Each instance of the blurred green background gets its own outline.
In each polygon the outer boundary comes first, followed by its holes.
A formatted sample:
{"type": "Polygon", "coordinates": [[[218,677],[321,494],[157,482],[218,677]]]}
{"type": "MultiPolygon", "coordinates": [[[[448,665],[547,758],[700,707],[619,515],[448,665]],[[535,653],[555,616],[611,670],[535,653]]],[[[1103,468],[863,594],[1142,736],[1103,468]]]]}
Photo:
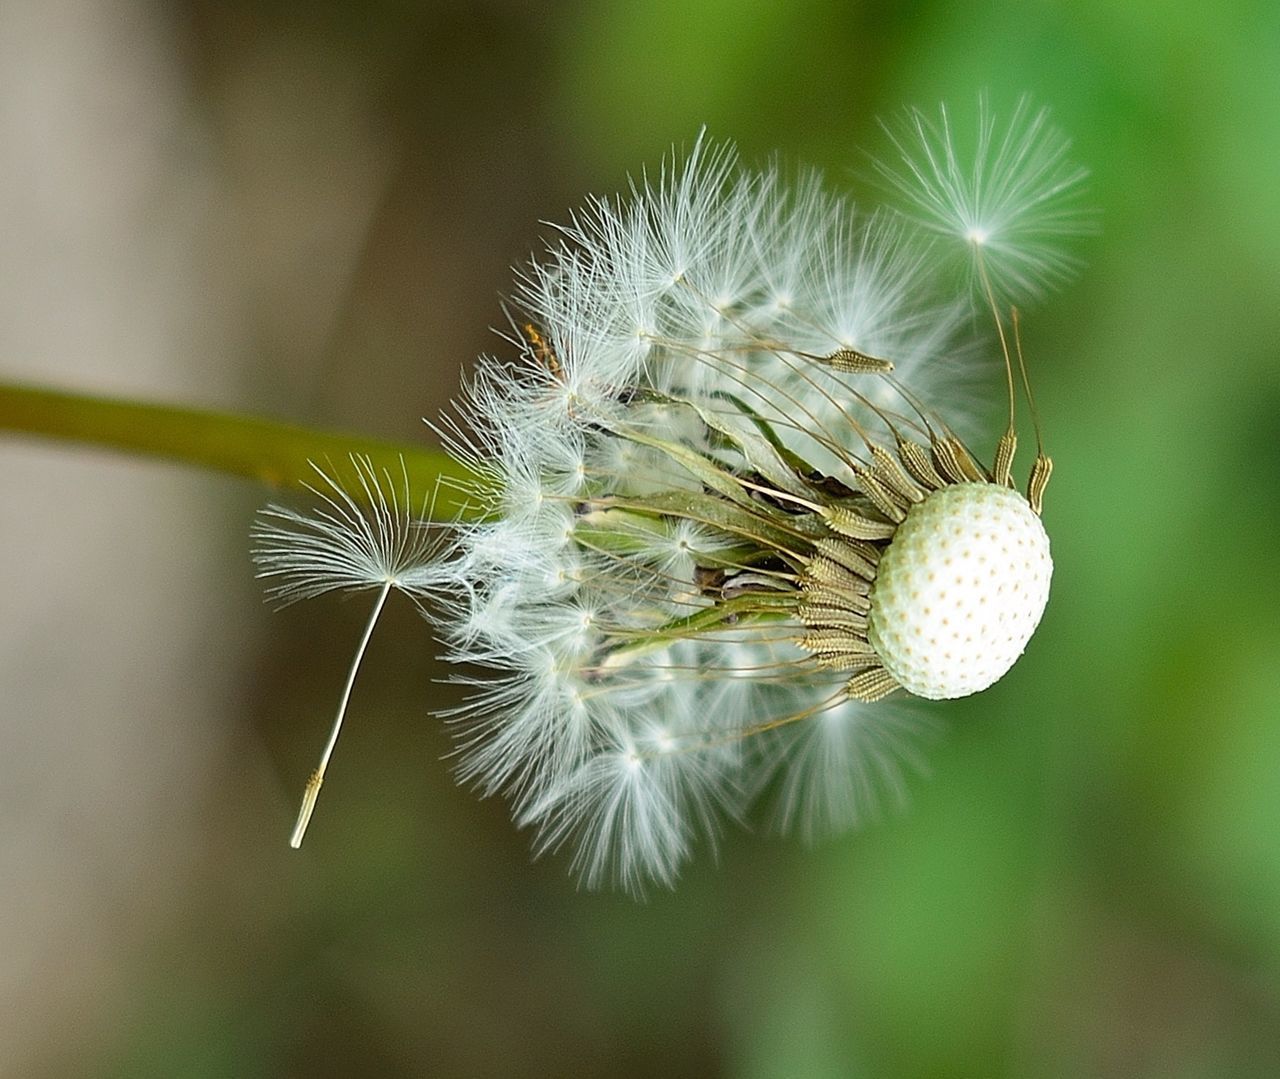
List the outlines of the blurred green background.
{"type": "Polygon", "coordinates": [[[760,3],[160,3],[3,0],[0,20],[0,378],[244,410],[398,439],[419,439],[497,323],[511,270],[586,192],[609,193],[705,125],[758,162],[777,151],[861,192],[880,114],[1030,91],[1074,138],[1103,221],[1079,280],[1027,315],[1026,338],[1056,470],[1045,513],[1056,559],[1055,596],[1025,659],[991,692],[939,709],[947,724],[906,809],[810,851],[792,840],[731,832],[716,862],[700,856],[677,889],[643,902],[577,890],[560,858],[534,862],[501,805],[452,785],[446,736],[427,711],[450,703],[425,625],[402,603],[378,629],[306,848],[285,844],[367,605],[325,601],[273,616],[261,606],[247,559],[247,525],[264,492],[226,478],[14,437],[0,438],[0,587],[0,1062],[4,1074],[28,1076],[971,1076],[1262,1077],[1280,1073],[1280,10],[1274,3],[760,3]]]}

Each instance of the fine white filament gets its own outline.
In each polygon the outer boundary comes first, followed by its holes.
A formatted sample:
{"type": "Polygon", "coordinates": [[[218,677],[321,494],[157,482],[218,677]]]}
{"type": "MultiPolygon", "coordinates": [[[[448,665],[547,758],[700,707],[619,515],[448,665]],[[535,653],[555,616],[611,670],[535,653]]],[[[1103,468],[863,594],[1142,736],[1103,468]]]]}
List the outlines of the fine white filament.
{"type": "Polygon", "coordinates": [[[297,820],[290,839],[290,846],[295,849],[300,848],[315,807],[328,765],[338,739],[358,670],[378,619],[393,585],[391,581],[387,581],[379,592],[362,637],[354,655],[329,738],[322,753],[319,764],[307,782],[297,820]]]}

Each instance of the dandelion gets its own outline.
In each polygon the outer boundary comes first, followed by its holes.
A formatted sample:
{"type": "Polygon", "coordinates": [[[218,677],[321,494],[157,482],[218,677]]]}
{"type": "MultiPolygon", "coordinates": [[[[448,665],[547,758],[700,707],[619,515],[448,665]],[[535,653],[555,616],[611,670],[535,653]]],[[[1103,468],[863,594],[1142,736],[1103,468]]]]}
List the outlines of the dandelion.
{"type": "MultiPolygon", "coordinates": [[[[1017,328],[994,281],[1041,287],[1062,275],[1067,256],[1018,245],[1025,213],[1066,197],[1081,175],[1065,171],[1047,128],[1019,107],[1016,130],[998,139],[984,120],[982,168],[961,172],[947,122],[896,142],[917,203],[979,255],[979,293],[990,305],[1005,359],[1011,413],[990,465],[964,438],[981,406],[965,389],[971,295],[949,287],[927,228],[882,209],[868,212],[829,192],[816,176],[743,169],[730,149],[704,140],[617,199],[593,198],[518,277],[507,340],[517,358],[483,358],[455,411],[438,425],[450,449],[477,477],[468,492],[478,513],[452,526],[447,546],[384,558],[385,536],[413,523],[385,509],[359,510],[333,485],[326,514],[317,519],[278,509],[259,537],[262,570],[285,576],[285,599],[339,586],[398,589],[423,598],[467,697],[444,717],[458,738],[459,776],[486,794],[505,794],[540,852],[571,846],[574,869],[590,887],[613,881],[633,891],[673,882],[694,848],[762,803],[777,826],[811,837],[848,827],[902,790],[902,765],[917,765],[916,736],[930,722],[914,698],[947,699],[980,691],[998,680],[1024,651],[1046,605],[1052,563],[1040,512],[1051,463],[1039,445],[1025,496],[1013,487],[1015,366],[1029,398],[1017,328]]],[[[364,485],[376,507],[387,486],[364,485]]]]}

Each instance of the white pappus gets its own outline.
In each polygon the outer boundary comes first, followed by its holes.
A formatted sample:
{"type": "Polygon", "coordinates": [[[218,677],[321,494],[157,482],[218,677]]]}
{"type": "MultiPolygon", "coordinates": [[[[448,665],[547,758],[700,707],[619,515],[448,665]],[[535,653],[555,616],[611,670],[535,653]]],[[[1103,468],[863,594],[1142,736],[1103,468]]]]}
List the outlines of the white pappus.
{"type": "MultiPolygon", "coordinates": [[[[477,477],[467,491],[478,513],[448,525],[443,543],[426,544],[404,489],[364,464],[358,492],[331,485],[320,516],[271,507],[257,526],[255,560],[285,599],[356,587],[411,593],[431,618],[467,697],[444,716],[458,737],[459,778],[511,800],[517,822],[535,828],[539,852],[567,845],[586,884],[671,885],[694,846],[762,803],[776,825],[810,837],[847,827],[901,788],[900,767],[916,761],[915,735],[929,720],[915,699],[963,696],[994,683],[1021,654],[1046,604],[1051,564],[1039,512],[1051,465],[1039,442],[1025,497],[1013,487],[1015,383],[1030,397],[1012,305],[1059,281],[1073,263],[1061,242],[1087,224],[1075,201],[1084,173],[1066,160],[1067,141],[1023,102],[1005,130],[981,107],[975,159],[962,166],[948,115],[911,114],[892,136],[901,161],[883,167],[910,213],[860,209],[812,176],[742,168],[731,148],[703,140],[616,199],[591,198],[516,279],[508,356],[482,358],[453,414],[439,424],[450,452],[477,477]],[[972,390],[976,295],[1004,355],[1010,424],[985,450],[964,441],[982,407],[972,390]],[[953,242],[974,267],[972,286],[959,286],[939,253],[953,242]]],[[[294,833],[300,844],[344,711],[346,698],[294,833]]]]}

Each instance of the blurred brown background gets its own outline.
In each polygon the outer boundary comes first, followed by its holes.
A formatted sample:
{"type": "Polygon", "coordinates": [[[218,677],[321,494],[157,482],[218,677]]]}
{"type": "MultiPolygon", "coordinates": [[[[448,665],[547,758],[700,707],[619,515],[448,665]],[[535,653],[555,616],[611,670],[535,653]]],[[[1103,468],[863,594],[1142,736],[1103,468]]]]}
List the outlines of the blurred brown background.
{"type": "Polygon", "coordinates": [[[1075,138],[1105,224],[1080,281],[1027,316],[1027,338],[1057,469],[1046,515],[1058,563],[1054,600],[1026,659],[993,691],[940,710],[950,724],[907,811],[814,850],[763,835],[730,834],[717,865],[701,856],[676,892],[634,901],[577,892],[562,858],[534,863],[500,801],[480,802],[450,782],[447,738],[427,712],[450,702],[425,625],[403,604],[378,629],[306,848],[286,849],[298,795],[322,742],[366,604],[331,601],[270,615],[251,577],[246,529],[265,493],[234,480],[4,436],[0,450],[0,1074],[19,1076],[559,1075],[1264,1077],[1280,1074],[1280,628],[1275,548],[1280,512],[1280,200],[1280,15],[1272,3],[792,3],[161,3],[0,0],[0,378],[255,412],[402,439],[421,439],[473,356],[491,347],[511,269],[588,192],[609,193],[705,125],[758,162],[774,152],[825,168],[835,184],[861,190],[877,116],[990,90],[998,103],[1029,90],[1075,138]]]}

